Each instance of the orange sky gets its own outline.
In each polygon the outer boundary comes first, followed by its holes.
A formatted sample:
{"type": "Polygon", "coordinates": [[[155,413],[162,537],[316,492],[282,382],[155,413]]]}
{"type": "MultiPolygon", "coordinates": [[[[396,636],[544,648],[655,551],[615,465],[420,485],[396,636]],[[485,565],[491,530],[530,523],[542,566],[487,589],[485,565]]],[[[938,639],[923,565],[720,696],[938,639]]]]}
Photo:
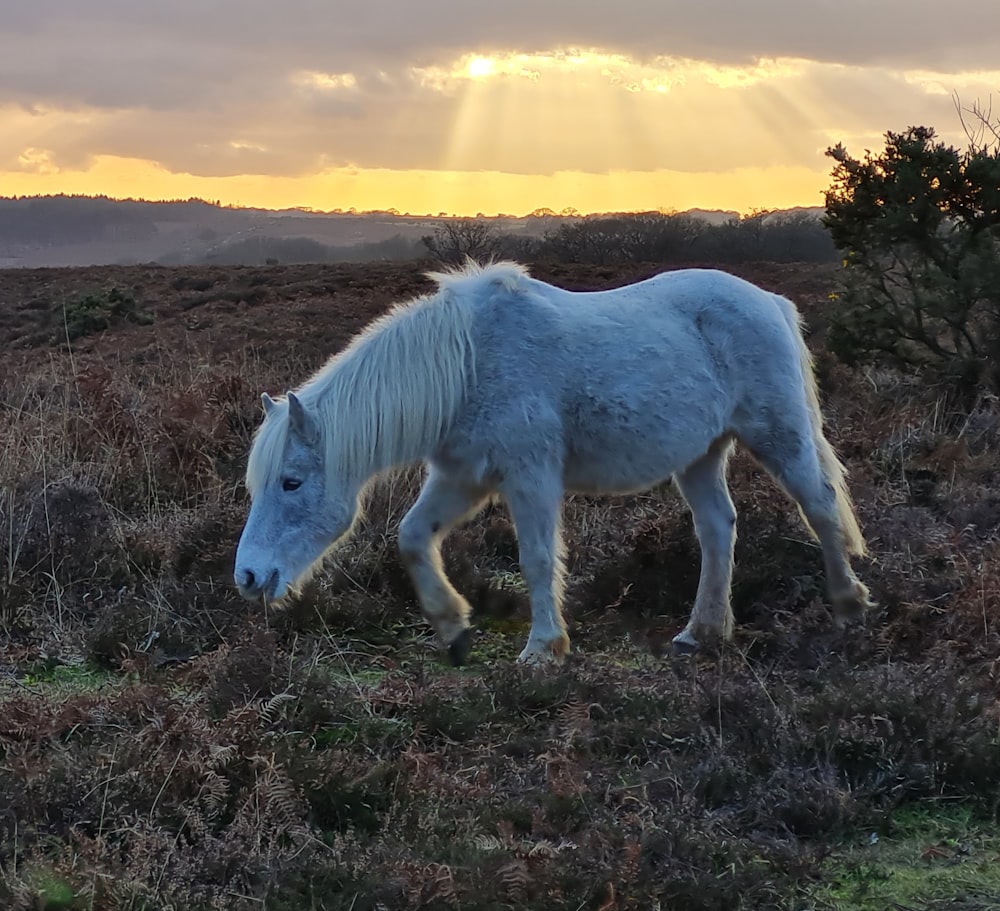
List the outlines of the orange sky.
{"type": "MultiPolygon", "coordinates": [[[[840,141],[856,152],[880,146],[882,133],[918,123],[935,126],[946,141],[963,142],[953,95],[972,103],[1000,87],[1000,70],[981,65],[988,58],[1000,63],[1000,36],[976,56],[906,49],[921,36],[904,34],[899,50],[867,48],[831,60],[808,29],[768,49],[768,32],[760,33],[761,49],[785,53],[755,54],[740,47],[740,29],[701,53],[650,54],[636,35],[617,38],[618,47],[558,45],[511,51],[496,42],[486,50],[476,29],[452,37],[450,46],[419,45],[379,56],[375,30],[369,46],[339,45],[280,44],[267,30],[199,39],[193,16],[153,21],[169,4],[134,7],[132,22],[109,0],[95,0],[78,24],[26,12],[22,35],[0,35],[0,195],[85,194],[154,199],[199,197],[228,204],[269,208],[390,209],[419,214],[524,214],[540,207],[597,211],[782,208],[821,205],[831,168],[824,149],[840,141]],[[100,9],[119,17],[101,25],[100,9]]],[[[693,51],[709,39],[695,30],[686,39],[693,51]]],[[[55,0],[70,18],[80,8],[55,0]]],[[[737,19],[745,6],[729,4],[737,19]]],[[[398,6],[402,18],[413,6],[398,6]]]]}
{"type": "Polygon", "coordinates": [[[324,211],[355,208],[359,211],[395,209],[406,214],[522,215],[544,206],[559,211],[569,207],[584,212],[714,209],[745,211],[758,207],[785,208],[821,205],[826,173],[791,167],[740,169],[724,172],[685,173],[666,171],[597,174],[562,172],[547,176],[478,171],[412,171],[345,168],[294,177],[253,175],[206,177],[170,172],[153,162],[99,155],[86,170],[1,174],[4,195],[74,194],[109,196],[115,198],[173,199],[200,198],[228,205],[273,209],[301,207],[324,211]]]}

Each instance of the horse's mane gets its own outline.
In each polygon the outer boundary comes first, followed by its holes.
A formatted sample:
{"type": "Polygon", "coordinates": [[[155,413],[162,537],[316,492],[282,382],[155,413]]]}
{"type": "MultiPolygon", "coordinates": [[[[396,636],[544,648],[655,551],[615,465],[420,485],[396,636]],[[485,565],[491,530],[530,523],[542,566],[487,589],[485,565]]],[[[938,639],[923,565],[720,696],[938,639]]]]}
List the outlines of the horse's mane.
{"type": "MultiPolygon", "coordinates": [[[[329,489],[348,478],[361,485],[372,474],[426,456],[445,435],[465,399],[467,387],[475,382],[471,300],[491,290],[515,291],[523,287],[528,270],[510,261],[481,266],[470,262],[452,271],[427,273],[439,285],[436,292],[396,306],[365,328],[345,349],[333,357],[295,392],[319,423],[329,489]]],[[[248,460],[247,485],[252,493],[280,471],[288,430],[288,406],[285,398],[259,428],[248,460]]]]}

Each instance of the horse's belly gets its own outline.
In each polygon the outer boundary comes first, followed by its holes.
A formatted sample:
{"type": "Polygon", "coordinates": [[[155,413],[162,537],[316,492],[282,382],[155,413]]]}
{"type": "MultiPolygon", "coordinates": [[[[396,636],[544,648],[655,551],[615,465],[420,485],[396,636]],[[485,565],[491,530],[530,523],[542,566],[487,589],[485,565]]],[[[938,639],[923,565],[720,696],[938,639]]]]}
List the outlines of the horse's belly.
{"type": "Polygon", "coordinates": [[[636,439],[627,434],[615,437],[596,434],[586,439],[571,441],[567,448],[563,471],[564,486],[568,491],[601,494],[622,494],[647,489],[663,482],[704,454],[718,433],[699,432],[680,438],[673,437],[636,439]]]}
{"type": "Polygon", "coordinates": [[[567,492],[575,493],[604,495],[627,494],[649,489],[666,480],[672,475],[673,471],[643,471],[629,470],[635,467],[630,465],[626,470],[622,470],[622,466],[609,466],[605,463],[596,463],[576,462],[567,465],[564,474],[564,486],[567,492]]]}

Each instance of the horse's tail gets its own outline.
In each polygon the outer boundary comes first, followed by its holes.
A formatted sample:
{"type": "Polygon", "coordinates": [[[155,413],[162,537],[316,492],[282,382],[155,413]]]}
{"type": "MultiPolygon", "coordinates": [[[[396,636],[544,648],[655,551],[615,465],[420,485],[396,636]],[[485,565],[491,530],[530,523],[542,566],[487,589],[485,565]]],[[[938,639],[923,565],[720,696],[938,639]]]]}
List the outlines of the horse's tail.
{"type": "Polygon", "coordinates": [[[846,468],[825,436],[812,355],[804,341],[801,316],[793,304],[781,295],[774,295],[789,329],[798,344],[802,377],[809,411],[814,441],[822,473],[835,492],[838,515],[848,553],[860,556],[866,554],[866,545],[846,482],[846,468]]]}

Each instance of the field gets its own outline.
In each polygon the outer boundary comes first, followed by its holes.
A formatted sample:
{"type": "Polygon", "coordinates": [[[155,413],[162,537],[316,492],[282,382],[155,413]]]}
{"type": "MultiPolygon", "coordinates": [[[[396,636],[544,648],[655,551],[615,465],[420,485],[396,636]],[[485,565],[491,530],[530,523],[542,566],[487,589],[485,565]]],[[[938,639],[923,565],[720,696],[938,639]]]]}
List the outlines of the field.
{"type": "MultiPolygon", "coordinates": [[[[682,909],[686,911],[871,909],[983,911],[1000,907],[1000,499],[1000,403],[986,395],[972,402],[888,368],[847,369],[823,349],[836,267],[757,264],[734,270],[797,301],[809,325],[831,438],[844,458],[872,556],[856,565],[880,605],[862,628],[837,633],[826,607],[819,552],[781,492],[742,454],[730,467],[740,524],[733,602],[739,625],[733,642],[695,658],[672,657],[669,640],[685,623],[698,581],[698,550],[688,513],[670,486],[633,498],[569,500],[565,517],[570,573],[567,614],[575,650],[563,668],[542,674],[514,664],[529,622],[512,529],[503,509],[493,507],[449,539],[444,556],[453,580],[475,605],[477,634],[469,667],[449,668],[421,619],[394,545],[396,525],[416,491],[416,470],[386,480],[374,492],[361,528],[296,600],[281,610],[243,603],[230,584],[233,552],[247,508],[241,477],[263,390],[279,393],[299,382],[385,307],[431,289],[417,265],[124,268],[0,271],[0,905],[8,909],[352,911],[383,909],[682,909]]],[[[650,275],[658,269],[545,266],[534,274],[570,288],[605,288],[650,275]]]]}

